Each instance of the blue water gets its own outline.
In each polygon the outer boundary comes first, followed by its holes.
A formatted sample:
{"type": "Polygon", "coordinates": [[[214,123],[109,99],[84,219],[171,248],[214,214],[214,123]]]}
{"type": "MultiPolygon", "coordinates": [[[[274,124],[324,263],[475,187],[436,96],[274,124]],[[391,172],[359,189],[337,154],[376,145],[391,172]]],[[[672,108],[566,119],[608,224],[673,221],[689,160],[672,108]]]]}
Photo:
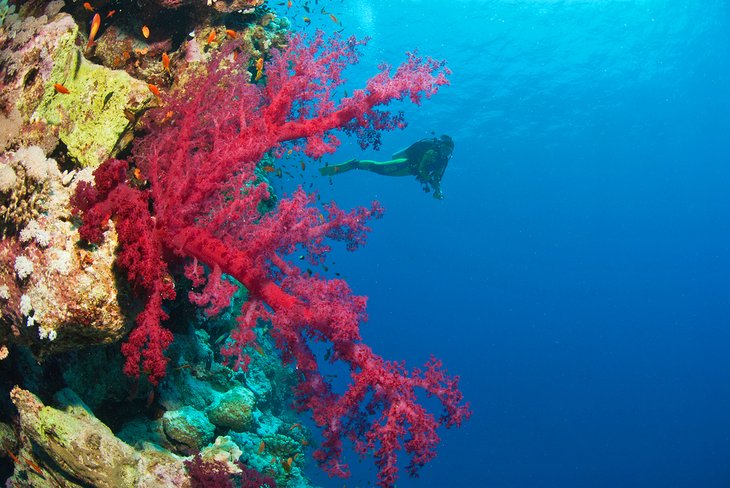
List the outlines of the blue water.
{"type": "MultiPolygon", "coordinates": [[[[461,381],[475,414],[461,429],[443,432],[439,455],[415,480],[403,476],[397,486],[574,487],[730,487],[730,125],[730,8],[725,0],[662,1],[352,0],[323,4],[341,19],[346,33],[373,37],[361,64],[350,72],[353,87],[375,71],[378,61],[399,62],[410,49],[448,60],[452,84],[420,107],[405,106],[410,125],[406,130],[384,135],[382,152],[365,151],[348,142],[326,161],[334,163],[353,157],[381,159],[432,132],[451,134],[457,145],[442,184],[447,199],[438,201],[423,193],[415,180],[352,171],[329,182],[311,176],[325,197],[348,207],[379,199],[388,211],[376,224],[367,246],[355,253],[335,252],[336,267],[358,293],[368,295],[370,320],[363,328],[365,339],[381,355],[420,366],[433,352],[461,381]]],[[[368,486],[374,478],[369,459],[346,482],[319,477],[324,486],[368,486]]],[[[328,25],[327,16],[312,14],[313,24],[328,25]]]]}

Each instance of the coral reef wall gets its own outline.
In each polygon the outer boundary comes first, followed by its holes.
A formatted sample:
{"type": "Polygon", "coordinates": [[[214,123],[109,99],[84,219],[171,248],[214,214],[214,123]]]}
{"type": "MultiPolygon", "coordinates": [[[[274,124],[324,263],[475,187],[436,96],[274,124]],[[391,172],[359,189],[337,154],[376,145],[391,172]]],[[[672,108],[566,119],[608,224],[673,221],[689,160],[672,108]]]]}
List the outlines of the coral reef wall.
{"type": "Polygon", "coordinates": [[[447,83],[445,63],[410,54],[400,67],[386,67],[351,95],[339,93],[343,70],[358,59],[364,40],[297,34],[261,0],[183,0],[66,2],[33,0],[15,5],[0,0],[0,457],[0,474],[10,486],[61,487],[310,486],[303,468],[313,461],[333,476],[348,476],[343,446],[350,441],[360,455],[374,457],[380,486],[394,486],[401,452],[411,458],[407,470],[412,475],[435,455],[438,426],[457,426],[471,414],[458,389],[458,377],[449,377],[435,358],[416,371],[379,357],[360,339],[359,324],[366,319],[365,298],[354,295],[345,281],[300,268],[292,254],[321,270],[332,241],[343,241],[351,251],[365,242],[368,220],[382,216],[379,204],[346,212],[300,189],[288,197],[276,194],[269,179],[282,174],[276,159],[296,151],[316,159],[340,145],[333,129],[356,136],[362,144],[377,144],[379,131],[404,127],[403,117],[383,109],[393,100],[422,101],[447,83]],[[352,380],[342,394],[321,366],[338,363],[352,380]],[[418,402],[417,390],[436,398],[444,412],[437,418],[418,402]],[[323,434],[318,437],[307,427],[314,424],[323,434]]]}

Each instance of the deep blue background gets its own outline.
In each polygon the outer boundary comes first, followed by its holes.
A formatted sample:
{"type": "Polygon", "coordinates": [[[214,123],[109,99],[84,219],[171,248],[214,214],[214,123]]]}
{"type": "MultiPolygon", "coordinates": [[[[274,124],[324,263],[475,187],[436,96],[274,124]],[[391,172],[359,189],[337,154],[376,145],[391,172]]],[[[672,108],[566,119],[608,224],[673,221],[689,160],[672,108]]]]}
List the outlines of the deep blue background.
{"type": "MultiPolygon", "coordinates": [[[[446,199],[440,202],[421,192],[416,180],[354,172],[336,177],[331,186],[310,167],[306,178],[345,208],[378,199],[388,209],[384,220],[376,222],[368,246],[354,254],[336,251],[334,268],[345,276],[357,293],[368,295],[370,320],[362,329],[367,342],[382,356],[420,366],[432,353],[443,359],[451,373],[459,374],[475,415],[459,430],[444,432],[438,458],[423,470],[419,481],[403,477],[397,486],[588,487],[730,487],[730,194],[730,9],[726,0],[660,1],[352,0],[320,3],[341,18],[346,34],[373,36],[362,63],[350,73],[354,86],[376,71],[378,61],[398,63],[411,48],[449,62],[452,85],[418,108],[406,106],[410,126],[404,131],[385,135],[382,152],[362,152],[351,142],[326,160],[333,163],[352,157],[382,158],[433,132],[451,134],[457,145],[443,182],[446,199]]],[[[374,478],[373,471],[355,461],[353,480],[318,480],[325,486],[368,486],[374,478]]],[[[301,3],[287,12],[303,29],[301,3]]],[[[312,25],[335,26],[315,9],[312,25]]]]}

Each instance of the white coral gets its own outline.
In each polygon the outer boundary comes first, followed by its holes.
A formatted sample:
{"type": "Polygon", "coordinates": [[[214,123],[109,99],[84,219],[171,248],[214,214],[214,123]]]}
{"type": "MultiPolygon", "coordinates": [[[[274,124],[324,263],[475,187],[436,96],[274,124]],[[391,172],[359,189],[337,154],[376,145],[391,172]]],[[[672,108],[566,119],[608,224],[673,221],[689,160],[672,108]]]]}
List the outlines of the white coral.
{"type": "Polygon", "coordinates": [[[44,248],[50,246],[50,234],[46,231],[42,229],[36,220],[31,220],[21,232],[19,237],[22,243],[26,243],[34,239],[38,245],[44,248]]]}
{"type": "Polygon", "coordinates": [[[33,263],[31,260],[24,256],[18,256],[15,261],[14,268],[17,275],[20,280],[24,279],[32,274],[34,270],[33,263]]]}
{"type": "Polygon", "coordinates": [[[14,188],[17,180],[17,176],[15,172],[12,167],[8,164],[4,163],[0,163],[0,192],[8,192],[14,188]]]}
{"type": "Polygon", "coordinates": [[[23,316],[27,316],[31,313],[32,309],[31,298],[27,295],[23,294],[20,298],[20,311],[23,316]]]}
{"type": "Polygon", "coordinates": [[[20,147],[16,152],[14,156],[17,161],[21,163],[26,170],[26,173],[29,178],[37,182],[43,182],[47,180],[49,176],[58,171],[54,160],[46,158],[44,151],[38,146],[20,147]]]}

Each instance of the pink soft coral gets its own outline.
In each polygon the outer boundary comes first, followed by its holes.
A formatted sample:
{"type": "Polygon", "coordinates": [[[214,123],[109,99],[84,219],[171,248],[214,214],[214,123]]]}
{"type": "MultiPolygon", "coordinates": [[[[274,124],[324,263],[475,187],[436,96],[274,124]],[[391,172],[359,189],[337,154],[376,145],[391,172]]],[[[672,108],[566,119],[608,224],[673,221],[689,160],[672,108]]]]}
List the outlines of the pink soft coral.
{"type": "Polygon", "coordinates": [[[163,377],[166,361],[163,353],[172,337],[160,324],[166,317],[161,304],[176,294],[166,266],[173,258],[187,260],[186,275],[198,286],[205,284],[201,262],[212,271],[202,291],[189,295],[192,301],[213,314],[226,305],[234,288],[220,276],[225,273],[244,285],[250,293],[230,342],[221,352],[237,366],[246,367],[248,360],[241,348],[256,339],[252,329],[259,318],[273,321],[273,336],[285,360],[294,362],[302,380],[296,391],[298,408],[311,411],[325,438],[315,457],[330,474],[346,476],[348,466],[341,464],[343,438],[351,439],[361,454],[373,451],[380,470],[379,485],[394,485],[397,471],[396,452],[403,449],[411,456],[411,474],[435,455],[437,425],[458,426],[470,413],[458,388],[458,378],[446,377],[439,362],[432,359],[423,371],[408,372],[403,365],[383,360],[361,341],[359,324],[366,319],[364,297],[354,296],[344,280],[328,280],[305,273],[284,258],[302,248],[312,263],[319,263],[329,250],[327,240],[345,241],[349,250],[364,242],[368,220],[383,214],[379,204],[345,213],[333,204],[317,210],[312,197],[299,190],[279,203],[275,210],[261,215],[260,204],[270,197],[267,184],[258,180],[253,169],[266,152],[287,141],[300,140],[304,151],[314,157],[333,151],[340,143],[329,131],[340,127],[371,141],[376,131],[403,126],[402,118],[375,108],[405,97],[416,103],[446,83],[444,63],[412,55],[394,72],[386,66],[360,90],[336,102],[333,98],[345,67],[357,61],[358,40],[325,39],[320,33],[309,44],[303,36],[292,36],[287,50],[275,53],[264,69],[268,77],[265,87],[249,83],[249,71],[231,61],[231,47],[218,58],[216,67],[167,99],[148,135],[136,143],[132,160],[150,184],[146,191],[132,187],[127,179],[128,163],[111,159],[95,172],[95,186],[80,185],[75,203],[84,214],[81,236],[97,242],[110,217],[114,220],[120,241],[119,264],[147,303],[137,319],[138,325],[123,348],[127,361],[125,372],[136,377],[145,372],[153,384],[163,377]],[[350,367],[352,382],[343,394],[336,394],[320,371],[318,360],[307,342],[324,341],[332,346],[331,362],[339,361],[350,367]],[[445,411],[438,420],[416,401],[418,388],[439,399],[445,411]]]}

